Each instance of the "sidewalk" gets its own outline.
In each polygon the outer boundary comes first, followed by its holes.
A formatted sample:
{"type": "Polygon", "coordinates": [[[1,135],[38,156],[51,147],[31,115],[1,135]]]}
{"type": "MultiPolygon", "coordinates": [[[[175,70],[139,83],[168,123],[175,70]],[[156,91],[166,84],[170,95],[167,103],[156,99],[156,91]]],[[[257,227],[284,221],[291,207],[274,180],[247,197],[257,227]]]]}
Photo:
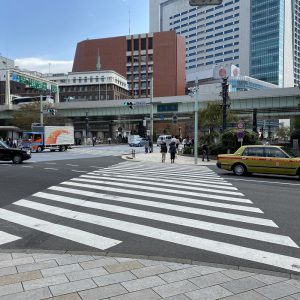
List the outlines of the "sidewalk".
{"type": "Polygon", "coordinates": [[[27,299],[86,300],[98,299],[113,300],[153,300],[160,299],[179,300],[222,299],[230,300],[247,299],[265,300],[270,299],[300,299],[300,285],[299,276],[286,273],[277,273],[269,271],[255,270],[230,266],[207,264],[194,261],[178,259],[171,259],[167,261],[160,261],[158,256],[152,258],[139,256],[127,258],[119,254],[107,254],[87,253],[81,256],[75,253],[51,252],[44,251],[40,253],[0,253],[0,299],[12,300],[27,299]]]}
{"type": "MultiPolygon", "coordinates": [[[[146,153],[137,153],[135,154],[135,158],[132,158],[132,154],[123,155],[122,158],[126,160],[129,160],[142,162],[152,162],[161,163],[161,153],[157,152],[155,152],[156,150],[154,147],[154,152],[145,154],[146,153]]],[[[175,164],[186,165],[195,165],[195,162],[194,157],[190,156],[186,156],[178,155],[177,156],[175,160],[175,164]]],[[[215,166],[217,161],[215,160],[210,160],[208,163],[206,160],[203,162],[201,157],[198,157],[198,161],[197,165],[213,165],[215,166]]],[[[170,164],[170,155],[171,154],[167,153],[166,161],[165,164],[170,164]]]]}

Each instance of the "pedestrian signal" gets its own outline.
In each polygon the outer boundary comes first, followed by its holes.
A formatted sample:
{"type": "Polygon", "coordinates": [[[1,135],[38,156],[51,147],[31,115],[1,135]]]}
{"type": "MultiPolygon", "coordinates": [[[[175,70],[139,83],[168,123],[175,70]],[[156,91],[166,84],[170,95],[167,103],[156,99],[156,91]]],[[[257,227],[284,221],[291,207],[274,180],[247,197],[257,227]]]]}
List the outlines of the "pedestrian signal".
{"type": "Polygon", "coordinates": [[[133,109],[133,104],[134,106],[133,102],[128,102],[126,101],[122,104],[125,106],[130,107],[128,108],[133,109]]]}

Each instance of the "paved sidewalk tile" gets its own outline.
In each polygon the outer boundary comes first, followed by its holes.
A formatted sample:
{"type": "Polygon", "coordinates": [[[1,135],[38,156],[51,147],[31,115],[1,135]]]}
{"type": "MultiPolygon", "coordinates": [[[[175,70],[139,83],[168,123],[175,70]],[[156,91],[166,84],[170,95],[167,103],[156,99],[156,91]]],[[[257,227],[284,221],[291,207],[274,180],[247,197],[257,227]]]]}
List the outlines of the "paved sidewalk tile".
{"type": "Polygon", "coordinates": [[[199,289],[196,285],[192,283],[187,280],[183,280],[185,281],[181,281],[172,283],[157,287],[153,288],[154,291],[159,294],[162,298],[173,296],[180,294],[184,294],[184,293],[198,289],[199,289]]]}
{"type": "Polygon", "coordinates": [[[192,269],[193,268],[187,268],[189,269],[184,269],[158,275],[162,278],[162,279],[169,283],[173,282],[187,279],[195,277],[199,277],[199,273],[192,269]]]}
{"type": "Polygon", "coordinates": [[[198,277],[197,277],[190,279],[191,282],[195,284],[200,288],[203,288],[211,286],[216,285],[227,282],[232,280],[231,278],[221,273],[215,273],[213,274],[205,275],[198,277]]]}
{"type": "Polygon", "coordinates": [[[42,273],[44,277],[52,276],[64,273],[68,273],[76,271],[81,271],[82,269],[80,265],[78,264],[73,264],[69,265],[50,268],[44,269],[41,270],[41,274],[42,273]]]}
{"type": "Polygon", "coordinates": [[[77,271],[69,273],[66,273],[66,275],[70,281],[74,281],[79,280],[90,278],[98,276],[107,275],[108,273],[104,268],[100,267],[99,268],[83,270],[81,271],[77,271]]]}
{"type": "Polygon", "coordinates": [[[148,289],[149,290],[144,290],[131,293],[114,297],[111,297],[110,300],[157,300],[162,298],[152,290],[148,289]]]}
{"type": "Polygon", "coordinates": [[[58,265],[55,260],[51,260],[47,261],[35,263],[26,264],[17,266],[18,273],[19,272],[26,272],[43,269],[55,267],[58,265]]]}
{"type": "Polygon", "coordinates": [[[90,279],[87,279],[83,280],[77,281],[51,286],[49,287],[53,295],[55,296],[77,292],[86,290],[91,289],[96,287],[96,284],[90,279]]]}
{"type": "Polygon", "coordinates": [[[84,262],[79,263],[83,269],[91,269],[95,268],[100,267],[111,265],[116,263],[119,264],[119,262],[113,258],[109,257],[106,258],[98,259],[97,260],[84,262]]]}
{"type": "Polygon", "coordinates": [[[168,267],[172,270],[174,271],[188,268],[193,268],[193,266],[188,264],[171,263],[170,263],[166,265],[168,266],[166,267],[168,267]]]}
{"type": "Polygon", "coordinates": [[[171,296],[173,297],[164,298],[164,300],[192,300],[183,294],[179,294],[181,295],[171,296]]]}
{"type": "Polygon", "coordinates": [[[23,291],[23,288],[21,283],[13,283],[15,284],[10,284],[1,286],[0,289],[0,296],[5,295],[17,293],[23,291]]]}
{"type": "Polygon", "coordinates": [[[161,265],[165,265],[169,267],[168,265],[170,264],[174,264],[173,263],[161,261],[153,260],[139,259],[136,261],[138,261],[144,265],[146,267],[161,265]]]}
{"type": "Polygon", "coordinates": [[[221,268],[206,266],[196,266],[194,267],[193,268],[193,269],[202,275],[206,275],[219,272],[224,270],[225,272],[225,269],[221,268]]]}
{"type": "Polygon", "coordinates": [[[48,260],[54,260],[60,258],[66,258],[72,256],[69,254],[65,254],[45,253],[36,253],[38,254],[33,254],[33,257],[36,262],[40,262],[48,260]]]}
{"type": "Polygon", "coordinates": [[[103,286],[107,285],[114,284],[131,280],[136,279],[136,278],[132,273],[128,271],[124,271],[124,272],[117,273],[105,275],[93,278],[93,279],[96,283],[99,286],[103,286]]]}
{"type": "Polygon", "coordinates": [[[233,293],[235,294],[240,293],[254,289],[264,286],[266,285],[262,282],[255,279],[251,277],[247,277],[249,278],[245,278],[234,280],[221,284],[221,286],[227,289],[233,293]]]}
{"type": "Polygon", "coordinates": [[[164,265],[154,265],[156,266],[151,266],[138,269],[131,270],[132,273],[139,278],[141,278],[156,275],[164,273],[170,272],[170,268],[164,265]]]}
{"type": "Polygon", "coordinates": [[[0,297],[1,300],[38,300],[48,298],[53,296],[48,288],[43,288],[41,289],[40,289],[29,291],[19,293],[18,294],[16,290],[16,294],[8,295],[0,297]]]}
{"type": "Polygon", "coordinates": [[[64,283],[69,282],[66,276],[64,275],[56,275],[58,276],[53,276],[40,279],[23,282],[23,286],[25,290],[29,290],[36,289],[49,286],[60,284],[64,283]]]}
{"type": "Polygon", "coordinates": [[[233,270],[225,270],[221,272],[223,274],[230,277],[230,278],[235,279],[239,279],[252,276],[256,274],[248,272],[245,271],[233,270]]]}
{"type": "Polygon", "coordinates": [[[10,275],[18,273],[17,272],[17,270],[15,266],[10,266],[12,267],[0,268],[0,276],[10,275]]]}
{"type": "Polygon", "coordinates": [[[58,265],[65,265],[77,263],[82,262],[88,261],[92,261],[96,260],[91,256],[83,255],[78,255],[74,256],[66,257],[56,258],[58,265]]]}
{"type": "Polygon", "coordinates": [[[32,254],[30,253],[19,252],[21,253],[16,252],[18,253],[11,253],[12,259],[16,259],[25,258],[32,257],[32,254]]]}
{"type": "Polygon", "coordinates": [[[242,293],[235,295],[234,295],[227,297],[221,299],[223,300],[269,300],[269,298],[267,298],[260,294],[254,291],[247,291],[249,292],[242,293]]]}
{"type": "Polygon", "coordinates": [[[198,290],[187,293],[186,294],[187,296],[193,300],[200,300],[198,299],[205,300],[213,300],[222,298],[233,294],[229,291],[218,285],[216,286],[209,287],[202,289],[198,290]]]}
{"type": "Polygon", "coordinates": [[[0,261],[12,260],[10,259],[12,259],[12,255],[9,253],[0,253],[0,261]]]}
{"type": "Polygon", "coordinates": [[[136,279],[131,281],[123,282],[122,285],[130,292],[132,292],[149,288],[152,288],[156,286],[164,285],[166,282],[159,277],[157,276],[153,276],[144,278],[138,279],[136,279]]]}
{"type": "Polygon", "coordinates": [[[294,299],[300,300],[300,293],[296,293],[298,294],[293,294],[291,297],[294,299]]]}
{"type": "Polygon", "coordinates": [[[273,276],[262,274],[258,274],[251,277],[255,279],[256,279],[265,283],[266,284],[272,284],[284,281],[287,281],[288,279],[289,278],[273,276]]]}
{"type": "Polygon", "coordinates": [[[291,279],[284,282],[295,287],[299,289],[300,289],[300,281],[299,280],[291,279]]]}
{"type": "Polygon", "coordinates": [[[104,267],[109,273],[113,273],[125,271],[141,268],[145,267],[139,262],[137,261],[129,261],[131,262],[127,262],[116,264],[105,266],[104,267]]]}
{"type": "Polygon", "coordinates": [[[256,289],[254,290],[261,294],[265,296],[270,299],[277,299],[294,294],[299,293],[300,291],[300,289],[294,287],[283,282],[282,282],[271,285],[270,285],[256,289]]]}
{"type": "Polygon", "coordinates": [[[6,267],[22,265],[23,264],[34,263],[34,259],[31,257],[23,257],[25,258],[11,259],[13,260],[0,261],[0,268],[2,268],[6,267]]]}
{"type": "Polygon", "coordinates": [[[83,300],[98,300],[120,295],[129,293],[127,291],[122,285],[118,284],[113,284],[115,285],[104,286],[106,287],[100,287],[80,292],[79,293],[79,294],[83,300]]]}
{"type": "Polygon", "coordinates": [[[76,293],[70,293],[72,294],[67,294],[59,296],[48,298],[44,300],[51,300],[49,299],[54,300],[81,300],[80,296],[76,293]]]}
{"type": "Polygon", "coordinates": [[[0,277],[0,286],[10,284],[16,283],[24,281],[37,279],[42,278],[42,275],[40,271],[30,271],[32,272],[27,272],[16,274],[4,276],[0,277]]]}

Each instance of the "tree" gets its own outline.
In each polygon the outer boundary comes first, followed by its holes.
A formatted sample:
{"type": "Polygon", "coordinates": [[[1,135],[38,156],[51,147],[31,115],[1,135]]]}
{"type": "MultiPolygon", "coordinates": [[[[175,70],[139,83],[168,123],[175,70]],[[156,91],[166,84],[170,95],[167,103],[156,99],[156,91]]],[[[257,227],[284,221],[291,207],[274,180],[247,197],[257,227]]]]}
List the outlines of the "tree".
{"type": "Polygon", "coordinates": [[[277,136],[279,140],[288,141],[290,138],[291,132],[290,127],[281,127],[276,130],[276,136],[277,136]]]}
{"type": "MultiPolygon", "coordinates": [[[[39,123],[40,121],[40,103],[28,103],[30,104],[23,105],[18,109],[13,111],[12,115],[12,119],[13,125],[18,127],[22,130],[26,131],[30,131],[32,123],[39,123]]],[[[64,121],[62,118],[55,116],[44,115],[44,125],[64,125],[64,121]]]]}
{"type": "MultiPolygon", "coordinates": [[[[217,135],[214,133],[219,132],[219,131],[222,126],[223,120],[223,115],[222,104],[219,102],[215,102],[211,103],[208,103],[208,104],[206,108],[199,111],[199,120],[200,128],[209,130],[209,136],[213,136],[217,135]]],[[[236,122],[238,119],[237,115],[233,112],[229,110],[227,114],[227,122],[229,123],[236,122]]]]}

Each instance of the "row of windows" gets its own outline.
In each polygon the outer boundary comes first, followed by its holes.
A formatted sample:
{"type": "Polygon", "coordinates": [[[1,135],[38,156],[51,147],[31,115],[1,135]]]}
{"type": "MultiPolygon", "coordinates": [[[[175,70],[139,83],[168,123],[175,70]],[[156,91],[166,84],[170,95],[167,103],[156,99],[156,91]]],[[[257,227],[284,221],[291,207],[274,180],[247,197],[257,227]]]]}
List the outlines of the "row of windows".
{"type": "MultiPolygon", "coordinates": [[[[201,67],[201,66],[217,64],[223,62],[232,61],[236,59],[239,59],[239,56],[234,56],[236,57],[230,57],[222,59],[209,61],[205,63],[201,63],[196,65],[196,64],[188,66],[187,69],[193,69],[197,67],[201,67]]],[[[239,66],[239,64],[236,64],[234,65],[239,66]]]]}
{"type": "MultiPolygon", "coordinates": [[[[139,39],[135,39],[132,41],[131,39],[127,40],[127,51],[133,51],[146,50],[147,48],[147,38],[143,38],[139,39]]],[[[148,49],[153,49],[153,39],[154,38],[150,37],[148,39],[148,49]]]]}
{"type": "MultiPolygon", "coordinates": [[[[205,51],[208,52],[210,52],[214,50],[217,50],[230,47],[234,46],[238,46],[239,44],[238,40],[237,42],[229,43],[222,45],[206,49],[205,51]]],[[[198,48],[203,48],[203,47],[208,45],[208,43],[204,44],[201,44],[196,47],[196,46],[188,48],[186,49],[188,50],[192,50],[198,48]]],[[[189,53],[188,56],[191,56],[196,54],[196,52],[192,53],[189,53]]],[[[204,51],[203,49],[202,51],[204,51]]]]}
{"type": "MultiPolygon", "coordinates": [[[[186,38],[190,38],[195,36],[198,35],[205,35],[203,34],[208,33],[214,31],[214,29],[212,28],[205,31],[200,31],[196,33],[193,33],[187,36],[186,37],[186,38]]],[[[231,33],[229,32],[239,31],[239,27],[235,27],[235,28],[230,29],[224,32],[222,31],[214,34],[214,36],[220,36],[224,34],[231,33]]],[[[181,31],[177,31],[178,34],[183,34],[187,33],[192,30],[185,30],[181,31]]],[[[223,25],[218,28],[218,29],[232,25],[231,23],[230,25],[224,26],[223,25]]],[[[209,39],[211,37],[213,37],[213,35],[208,35],[209,39]]],[[[240,23],[238,21],[234,23],[236,24],[240,23]]],[[[195,27],[194,29],[196,29],[195,27]]]]}
{"type": "MultiPolygon", "coordinates": [[[[107,77],[105,78],[104,76],[99,77],[97,76],[94,77],[90,76],[89,79],[86,75],[85,77],[77,77],[79,78],[74,77],[72,78],[72,82],[75,83],[90,83],[97,82],[95,83],[101,82],[99,83],[104,83],[106,78],[106,81],[109,82],[115,82],[115,83],[124,87],[126,86],[126,84],[118,79],[113,77],[107,77]]],[[[62,79],[64,80],[60,80],[61,83],[71,82],[70,78],[69,80],[62,79]]],[[[57,82],[57,80],[53,80],[53,81],[57,82]]]]}

